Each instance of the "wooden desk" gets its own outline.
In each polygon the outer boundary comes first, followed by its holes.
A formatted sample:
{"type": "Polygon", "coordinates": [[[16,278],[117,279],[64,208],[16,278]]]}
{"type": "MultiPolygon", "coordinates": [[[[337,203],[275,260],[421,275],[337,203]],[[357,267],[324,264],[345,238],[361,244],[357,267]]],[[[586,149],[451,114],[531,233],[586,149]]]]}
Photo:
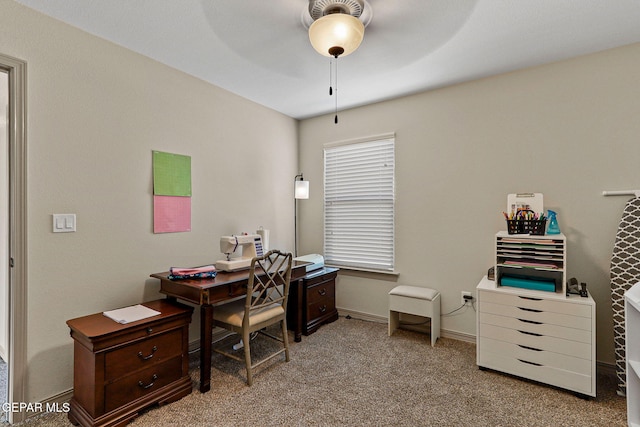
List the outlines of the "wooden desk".
{"type": "MultiPolygon", "coordinates": [[[[149,276],[160,280],[161,284],[160,292],[172,299],[179,299],[200,305],[200,343],[201,347],[200,356],[200,391],[204,393],[210,390],[212,345],[213,313],[214,306],[242,297],[246,295],[246,288],[248,281],[249,269],[235,272],[218,272],[214,279],[168,280],[169,272],[155,273],[149,276]]],[[[298,286],[298,282],[306,275],[305,267],[308,263],[294,263],[291,275],[291,286],[298,286]]]]}

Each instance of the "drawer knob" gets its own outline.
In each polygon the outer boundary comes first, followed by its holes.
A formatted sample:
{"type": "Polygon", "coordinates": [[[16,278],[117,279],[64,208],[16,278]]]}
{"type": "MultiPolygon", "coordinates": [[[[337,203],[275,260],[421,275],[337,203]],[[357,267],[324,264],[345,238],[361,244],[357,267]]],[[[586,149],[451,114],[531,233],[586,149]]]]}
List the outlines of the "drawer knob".
{"type": "Polygon", "coordinates": [[[324,288],[318,290],[319,295],[324,296],[326,295],[326,289],[324,288]]]}
{"type": "Polygon", "coordinates": [[[139,358],[140,358],[143,360],[147,360],[151,359],[154,355],[154,353],[158,350],[157,346],[153,346],[152,351],[149,355],[145,356],[143,356],[143,354],[141,351],[137,354],[139,358]]]}
{"type": "Polygon", "coordinates": [[[327,310],[327,306],[325,305],[324,305],[319,308],[319,309],[321,313],[323,313],[327,310]]]}
{"type": "Polygon", "coordinates": [[[157,379],[158,379],[158,375],[154,374],[150,383],[145,385],[141,380],[138,383],[139,386],[144,389],[148,389],[152,387],[157,379]]]}
{"type": "Polygon", "coordinates": [[[153,332],[153,328],[152,327],[148,327],[147,329],[147,333],[150,334],[153,332]]]}

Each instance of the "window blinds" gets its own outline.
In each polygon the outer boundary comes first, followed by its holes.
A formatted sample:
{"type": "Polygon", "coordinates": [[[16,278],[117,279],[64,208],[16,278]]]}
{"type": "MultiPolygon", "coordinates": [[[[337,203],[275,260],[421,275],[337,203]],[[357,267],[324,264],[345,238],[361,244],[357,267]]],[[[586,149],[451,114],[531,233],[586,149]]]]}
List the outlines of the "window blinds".
{"type": "Polygon", "coordinates": [[[324,155],[324,254],[327,264],[372,270],[394,271],[394,204],[395,200],[394,187],[394,138],[383,139],[325,148],[324,155]]]}

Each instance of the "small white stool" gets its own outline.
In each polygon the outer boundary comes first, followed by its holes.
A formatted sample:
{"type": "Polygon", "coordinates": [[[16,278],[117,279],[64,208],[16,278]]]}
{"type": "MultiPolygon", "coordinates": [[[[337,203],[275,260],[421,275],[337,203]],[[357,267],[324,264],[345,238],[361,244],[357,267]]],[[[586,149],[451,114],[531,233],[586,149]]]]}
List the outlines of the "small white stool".
{"type": "Polygon", "coordinates": [[[431,318],[431,345],[435,346],[436,341],[440,335],[440,293],[433,289],[422,287],[401,285],[394,288],[389,292],[389,337],[399,326],[399,314],[404,313],[419,316],[431,318]]]}

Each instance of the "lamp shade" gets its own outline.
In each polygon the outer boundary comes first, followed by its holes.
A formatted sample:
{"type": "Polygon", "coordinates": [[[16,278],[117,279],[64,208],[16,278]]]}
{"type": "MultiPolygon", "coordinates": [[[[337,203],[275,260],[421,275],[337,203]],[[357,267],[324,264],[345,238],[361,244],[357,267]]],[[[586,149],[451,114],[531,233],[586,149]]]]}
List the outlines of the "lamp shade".
{"type": "Polygon", "coordinates": [[[345,56],[355,51],[359,46],[363,39],[364,33],[364,25],[359,19],[351,15],[342,13],[331,13],[320,18],[313,22],[309,29],[309,38],[312,45],[316,51],[322,55],[329,57],[334,56],[345,56]]]}
{"type": "Polygon", "coordinates": [[[309,181],[296,180],[295,182],[294,193],[294,198],[297,199],[308,199],[309,197],[309,181]]]}

